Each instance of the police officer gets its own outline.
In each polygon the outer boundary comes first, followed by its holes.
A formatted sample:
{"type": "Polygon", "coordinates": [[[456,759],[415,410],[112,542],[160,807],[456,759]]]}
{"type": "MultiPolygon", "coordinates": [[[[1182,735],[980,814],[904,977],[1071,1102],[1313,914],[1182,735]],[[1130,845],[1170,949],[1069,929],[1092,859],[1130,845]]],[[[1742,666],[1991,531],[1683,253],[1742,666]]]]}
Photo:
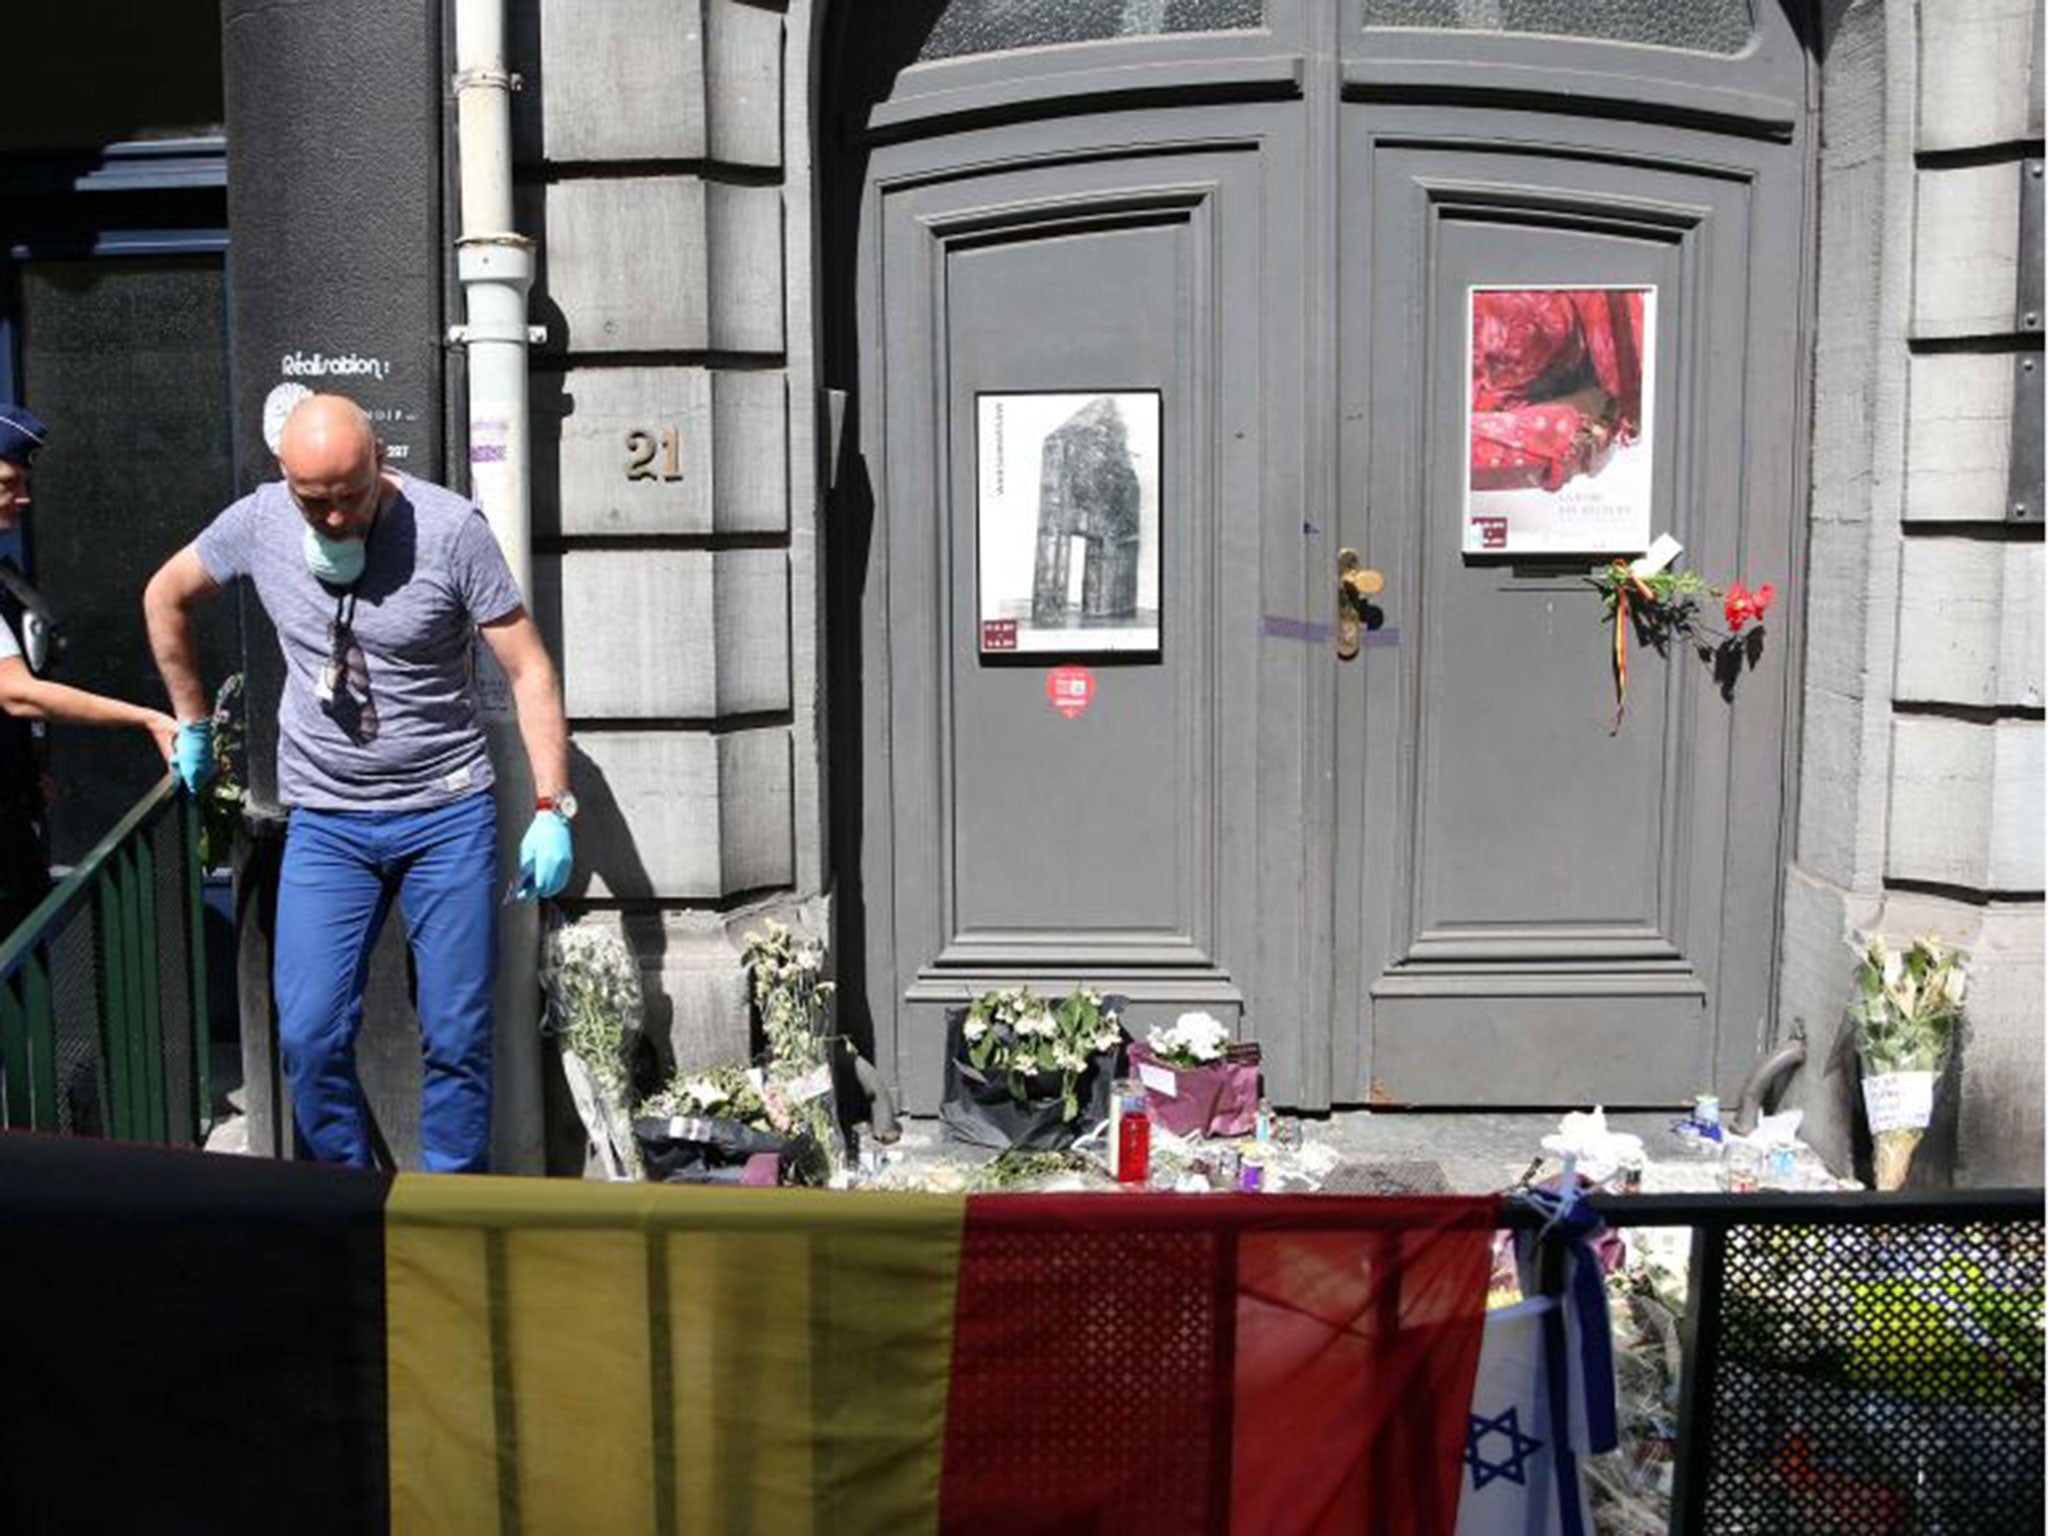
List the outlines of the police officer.
{"type": "MultiPolygon", "coordinates": [[[[6,718],[0,722],[0,940],[10,934],[41,900],[50,887],[43,838],[44,799],[37,767],[31,722],[52,719],[92,725],[134,726],[149,731],[168,762],[177,724],[168,714],[41,679],[30,667],[16,629],[17,612],[0,612],[0,707],[6,718]]],[[[49,436],[47,426],[22,406],[0,404],[0,534],[18,526],[31,503],[31,464],[49,436]]]]}

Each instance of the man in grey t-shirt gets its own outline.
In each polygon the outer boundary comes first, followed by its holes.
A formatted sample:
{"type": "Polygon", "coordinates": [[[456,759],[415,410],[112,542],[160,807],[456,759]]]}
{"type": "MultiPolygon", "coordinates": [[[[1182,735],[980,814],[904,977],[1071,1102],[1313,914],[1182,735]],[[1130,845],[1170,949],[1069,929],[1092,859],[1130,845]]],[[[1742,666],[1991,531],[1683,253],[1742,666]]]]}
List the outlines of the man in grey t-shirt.
{"type": "Polygon", "coordinates": [[[284,476],[230,506],[156,574],[144,595],[150,640],[180,724],[173,763],[194,790],[212,762],[190,618],[193,607],[235,578],[249,579],[275,628],[287,671],[279,715],[278,784],[290,818],[275,921],[273,978],[299,1139],[321,1161],[370,1165],[369,1121],[353,1059],[371,950],[394,895],[402,906],[415,959],[423,1043],[422,1162],[428,1171],[480,1171],[487,1165],[491,1099],[491,998],[496,929],[494,780],[471,678],[472,637],[480,633],[507,676],[540,799],[521,847],[521,894],[551,897],[566,884],[572,862],[567,732],[555,670],[482,512],[456,493],[388,471],[366,415],[345,397],[319,394],[299,403],[278,444],[284,476]]]}

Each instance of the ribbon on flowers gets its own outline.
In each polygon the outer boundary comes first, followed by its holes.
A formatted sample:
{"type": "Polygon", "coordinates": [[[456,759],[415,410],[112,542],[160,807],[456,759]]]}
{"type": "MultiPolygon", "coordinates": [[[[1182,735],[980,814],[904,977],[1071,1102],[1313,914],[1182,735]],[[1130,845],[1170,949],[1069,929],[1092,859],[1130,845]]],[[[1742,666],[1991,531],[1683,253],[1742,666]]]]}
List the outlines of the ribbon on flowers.
{"type": "Polygon", "coordinates": [[[1632,591],[1647,603],[1655,600],[1651,590],[1624,561],[1617,560],[1612,563],[1614,582],[1614,664],[1616,695],[1616,709],[1609,735],[1617,735],[1625,710],[1628,665],[1627,656],[1627,637],[1630,620],[1630,599],[1632,591]]]}

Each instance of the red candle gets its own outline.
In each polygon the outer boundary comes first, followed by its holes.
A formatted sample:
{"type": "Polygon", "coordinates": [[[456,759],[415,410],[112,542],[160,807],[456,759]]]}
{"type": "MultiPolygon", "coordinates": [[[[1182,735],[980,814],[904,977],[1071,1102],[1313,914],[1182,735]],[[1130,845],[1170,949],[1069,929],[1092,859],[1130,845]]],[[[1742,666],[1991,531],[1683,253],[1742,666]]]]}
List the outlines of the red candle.
{"type": "Polygon", "coordinates": [[[1116,1174],[1118,1182],[1144,1184],[1149,1176],[1149,1116],[1141,1099],[1134,1105],[1126,1104],[1119,1114],[1116,1174]]]}

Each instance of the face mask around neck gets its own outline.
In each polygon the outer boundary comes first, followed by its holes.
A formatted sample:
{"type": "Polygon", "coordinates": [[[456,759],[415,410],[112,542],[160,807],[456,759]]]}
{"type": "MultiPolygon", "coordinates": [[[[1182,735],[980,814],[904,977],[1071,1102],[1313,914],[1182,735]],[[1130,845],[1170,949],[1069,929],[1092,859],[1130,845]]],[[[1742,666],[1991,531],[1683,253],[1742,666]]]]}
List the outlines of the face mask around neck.
{"type": "Polygon", "coordinates": [[[303,553],[308,568],[316,578],[331,585],[347,586],[359,579],[365,567],[367,548],[365,539],[330,539],[308,525],[304,528],[303,553]]]}

